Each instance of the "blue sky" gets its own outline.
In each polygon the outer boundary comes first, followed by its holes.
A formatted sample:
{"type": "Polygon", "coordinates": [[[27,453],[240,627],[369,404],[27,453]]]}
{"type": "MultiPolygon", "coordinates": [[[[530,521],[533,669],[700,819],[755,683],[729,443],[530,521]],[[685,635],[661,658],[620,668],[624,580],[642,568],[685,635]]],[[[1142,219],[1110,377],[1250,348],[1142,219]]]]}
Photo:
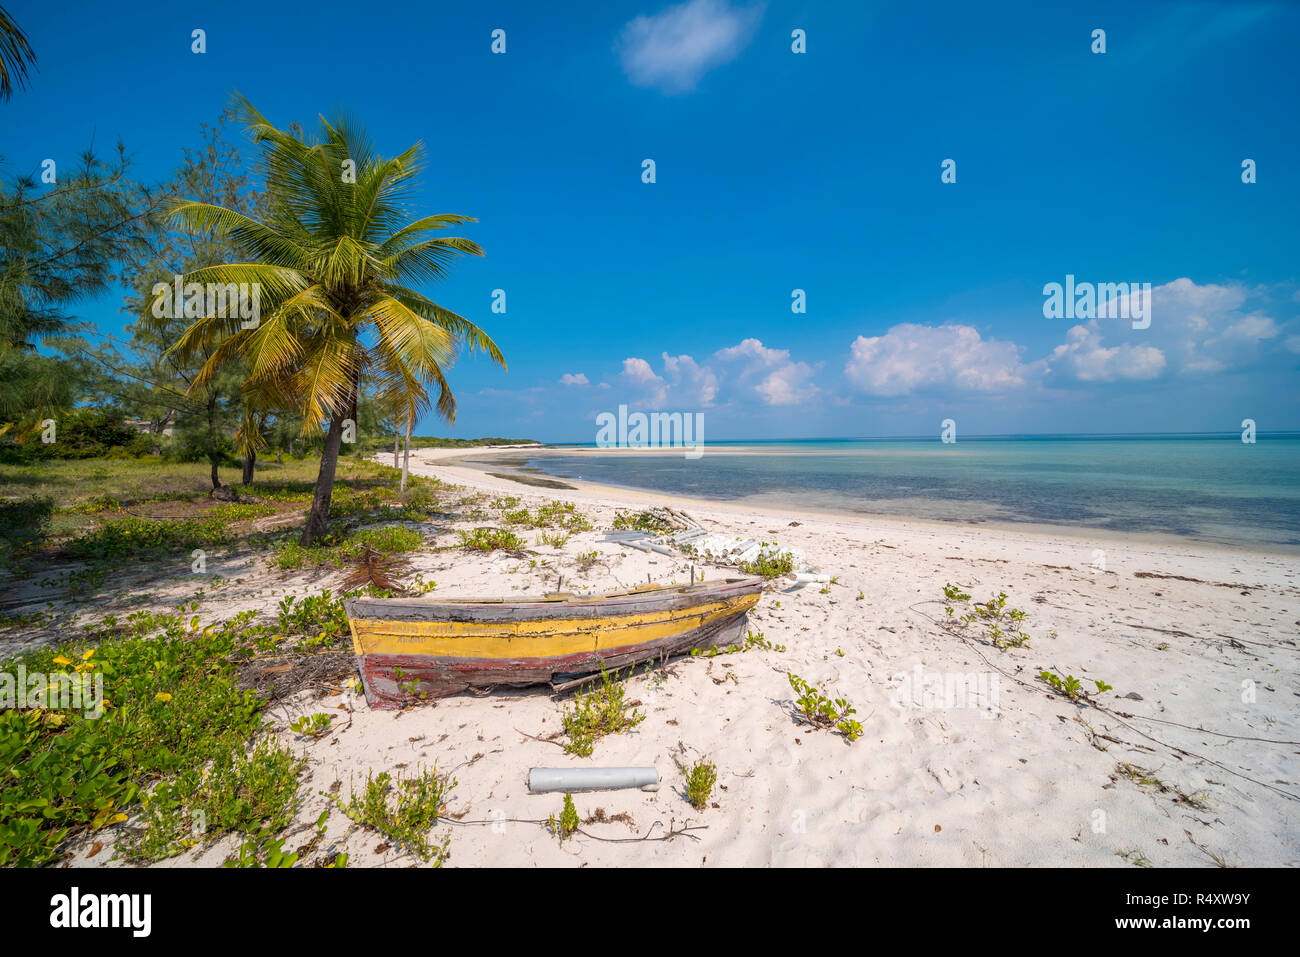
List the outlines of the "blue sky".
{"type": "MultiPolygon", "coordinates": [[[[123,139],[142,177],[163,177],[237,88],[281,126],[342,106],[356,111],[388,154],[422,139],[429,152],[422,211],[466,213],[480,220],[463,230],[488,252],[427,293],[486,327],[506,352],[509,372],[470,358],[451,371],[461,410],[454,428],[426,416],[423,434],[529,436],[552,441],[593,441],[596,413],[618,407],[704,412],[708,439],[931,434],[950,416],[964,433],[1234,430],[1248,416],[1263,430],[1300,428],[1300,267],[1296,258],[1300,199],[1300,84],[1295,63],[1300,5],[1285,3],[1108,3],[628,2],[412,4],[410,9],[349,3],[135,3],[109,16],[101,4],[5,0],[38,52],[40,73],[0,111],[0,149],[9,175],[123,139]],[[1089,282],[1150,282],[1152,324],[1044,318],[1042,286],[1070,275],[1089,282]],[[191,54],[192,29],[207,31],[207,54],[191,54]],[[791,313],[792,289],[806,291],[807,313],[791,313]],[[506,30],[506,54],[491,53],[492,30],[506,30]],[[506,314],[491,313],[492,290],[506,290],[506,314]],[[956,183],[940,182],[943,160],[956,160],[956,183]],[[806,31],[806,54],[791,52],[793,29],[806,31]],[[1241,163],[1255,160],[1258,182],[1243,184],[1241,163]],[[641,182],[645,158],[656,161],[656,183],[641,182]],[[1097,28],[1106,31],[1106,53],[1091,52],[1097,28]]],[[[108,297],[82,310],[105,331],[119,332],[125,320],[108,297]]]]}

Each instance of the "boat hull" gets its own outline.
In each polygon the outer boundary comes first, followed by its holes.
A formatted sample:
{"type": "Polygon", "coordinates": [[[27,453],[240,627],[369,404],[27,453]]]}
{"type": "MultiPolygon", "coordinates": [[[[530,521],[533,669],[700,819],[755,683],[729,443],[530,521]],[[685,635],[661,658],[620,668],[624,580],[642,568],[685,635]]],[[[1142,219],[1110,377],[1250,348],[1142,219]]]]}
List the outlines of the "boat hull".
{"type": "Polygon", "coordinates": [[[758,601],[763,581],[750,578],[684,587],[671,586],[598,596],[528,600],[434,601],[427,599],[351,599],[345,604],[367,699],[372,708],[395,708],[476,688],[549,684],[561,676],[582,675],[704,648],[740,641],[748,612],[758,601]]]}

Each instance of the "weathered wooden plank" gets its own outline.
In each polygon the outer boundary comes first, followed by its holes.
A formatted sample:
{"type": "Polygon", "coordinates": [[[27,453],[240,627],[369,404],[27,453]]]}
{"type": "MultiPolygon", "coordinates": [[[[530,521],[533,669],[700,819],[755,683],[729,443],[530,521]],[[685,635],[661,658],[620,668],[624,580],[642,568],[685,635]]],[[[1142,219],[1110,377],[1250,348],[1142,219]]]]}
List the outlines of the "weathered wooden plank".
{"type": "Polygon", "coordinates": [[[473,622],[542,620],[554,617],[599,618],[614,614],[633,614],[665,609],[683,609],[711,600],[753,593],[762,585],[762,579],[746,578],[678,586],[652,586],[604,595],[566,598],[562,596],[506,601],[487,602],[436,599],[428,597],[401,599],[353,598],[344,603],[350,617],[368,619],[390,619],[404,621],[458,621],[473,622]]]}

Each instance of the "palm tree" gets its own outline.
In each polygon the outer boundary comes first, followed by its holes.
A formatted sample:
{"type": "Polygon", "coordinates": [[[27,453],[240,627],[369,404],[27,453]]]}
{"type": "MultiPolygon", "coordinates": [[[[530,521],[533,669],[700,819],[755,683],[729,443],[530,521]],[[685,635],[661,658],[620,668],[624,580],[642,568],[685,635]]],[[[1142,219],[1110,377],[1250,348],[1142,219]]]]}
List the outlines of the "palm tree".
{"type": "MultiPolygon", "coordinates": [[[[444,214],[409,220],[409,194],[421,167],[422,145],[418,143],[393,159],[377,156],[361,128],[346,116],[324,119],[315,137],[274,128],[247,100],[235,95],[235,107],[261,149],[270,211],[260,220],[217,205],[190,201],[177,201],[171,212],[183,225],[228,236],[247,261],[192,270],[184,282],[256,284],[260,291],[260,322],[246,329],[239,315],[208,315],[191,322],[172,348],[184,359],[207,354],[195,384],[208,383],[223,364],[241,358],[249,371],[242,390],[250,410],[292,411],[303,416],[306,429],[328,425],[311,512],[300,542],[305,546],[326,532],[338,456],[346,423],[355,423],[361,377],[376,383],[378,401],[412,419],[432,404],[426,382],[438,386],[437,413],[453,423],[457,404],[444,374],[461,348],[484,351],[504,369],[505,362],[496,344],[476,324],[440,306],[405,284],[442,279],[453,261],[463,255],[484,255],[472,240],[438,235],[445,228],[476,221],[464,215],[444,214]]],[[[151,322],[151,309],[141,319],[151,322]]]]}
{"type": "Polygon", "coordinates": [[[35,65],[36,58],[26,35],[17,25],[5,9],[0,6],[0,102],[11,99],[15,84],[19,87],[25,86],[28,64],[35,65]]]}
{"type": "Polygon", "coordinates": [[[235,452],[242,458],[242,467],[241,484],[248,486],[254,481],[257,453],[268,445],[263,430],[270,413],[265,410],[254,410],[246,405],[241,423],[236,431],[233,444],[235,452]]]}

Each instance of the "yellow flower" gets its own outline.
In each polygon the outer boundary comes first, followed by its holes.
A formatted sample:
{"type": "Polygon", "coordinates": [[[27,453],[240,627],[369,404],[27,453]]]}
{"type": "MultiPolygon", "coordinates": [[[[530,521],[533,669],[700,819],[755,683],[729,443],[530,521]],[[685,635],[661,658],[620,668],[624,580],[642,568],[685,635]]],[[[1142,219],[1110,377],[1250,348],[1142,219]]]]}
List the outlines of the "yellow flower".
{"type": "Polygon", "coordinates": [[[72,664],[70,659],[62,655],[58,655],[53,659],[54,663],[61,665],[68,665],[72,664]]]}
{"type": "Polygon", "coordinates": [[[83,653],[82,658],[83,661],[88,661],[95,654],[97,649],[92,648],[83,653]]]}
{"type": "Polygon", "coordinates": [[[156,700],[159,700],[165,702],[172,700],[172,694],[164,692],[160,692],[155,695],[156,700]]]}

